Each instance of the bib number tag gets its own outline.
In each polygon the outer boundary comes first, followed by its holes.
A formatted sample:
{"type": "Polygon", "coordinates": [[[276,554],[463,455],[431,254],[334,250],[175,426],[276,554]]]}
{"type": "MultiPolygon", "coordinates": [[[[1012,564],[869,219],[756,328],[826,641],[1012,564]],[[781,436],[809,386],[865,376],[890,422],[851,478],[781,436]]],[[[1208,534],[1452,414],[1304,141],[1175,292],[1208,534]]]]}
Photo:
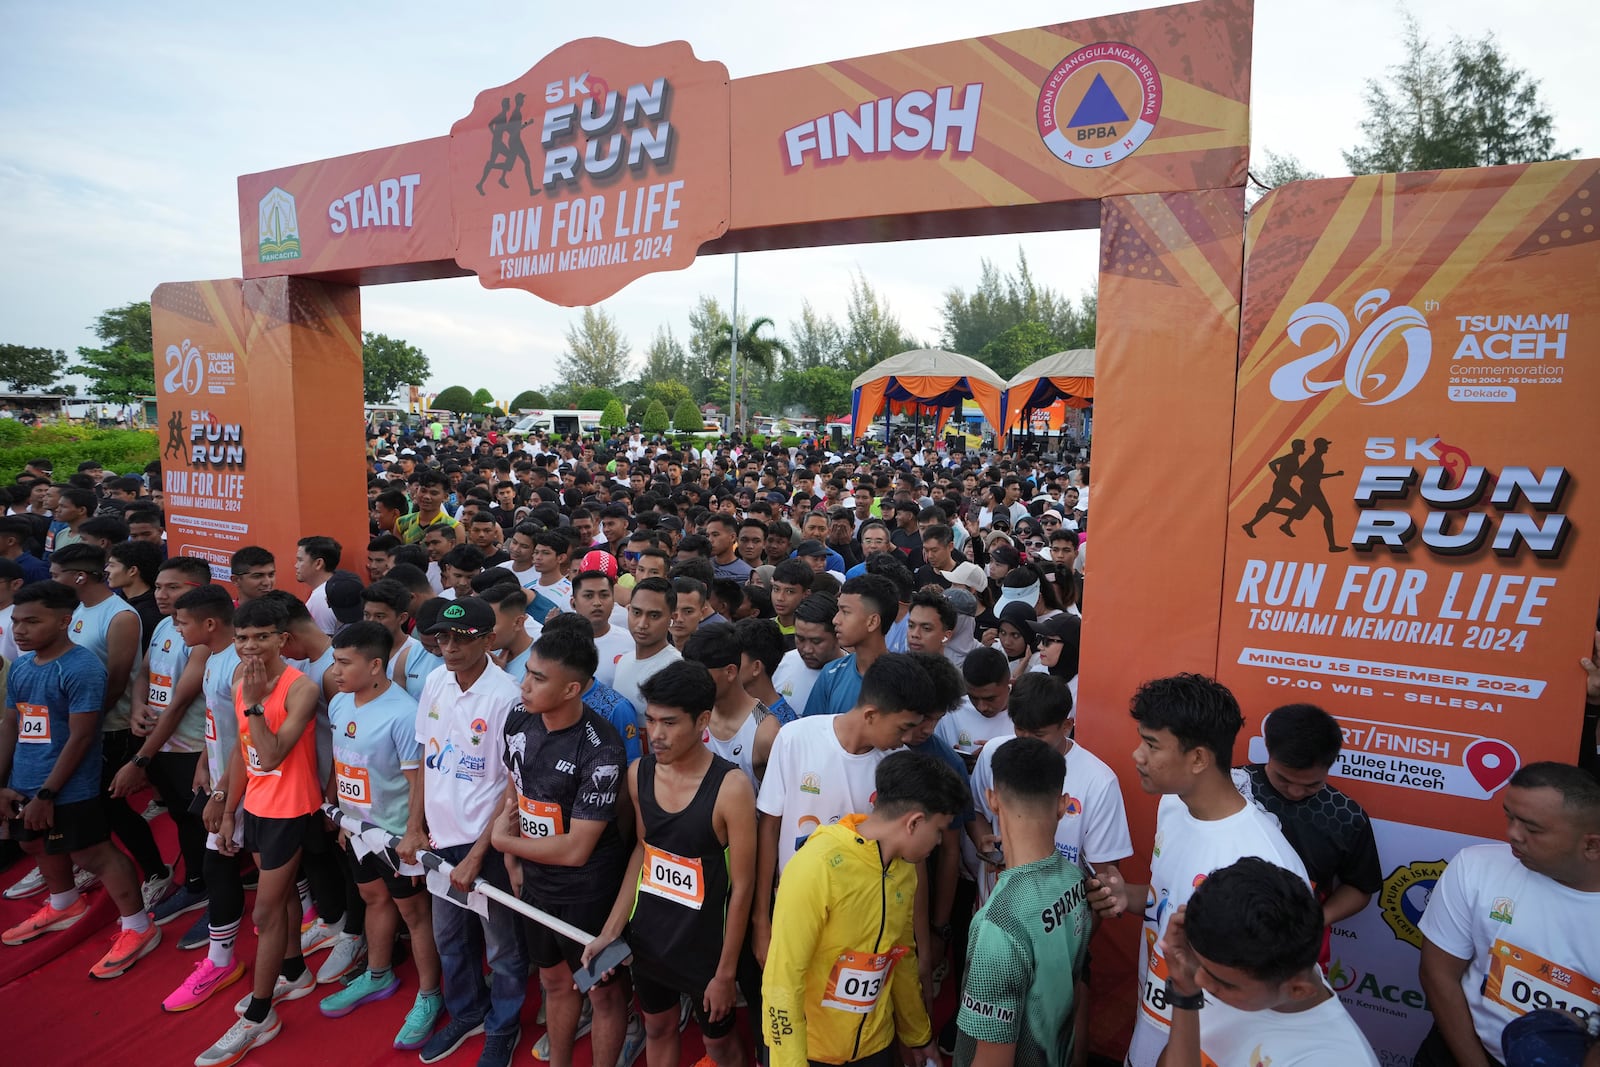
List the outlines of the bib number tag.
{"type": "Polygon", "coordinates": [[[897,947],[884,954],[848,951],[840,954],[831,971],[823,993],[822,1006],[859,1014],[868,1014],[873,1010],[885,987],[894,964],[907,950],[897,947]]]}
{"type": "Polygon", "coordinates": [[[205,715],[205,732],[204,737],[207,742],[215,743],[218,739],[216,722],[208,705],[205,715]]]}
{"type": "Polygon", "coordinates": [[[539,838],[546,839],[564,834],[563,815],[559,804],[535,800],[519,794],[519,828],[522,836],[526,838],[539,838]]]}
{"type": "Polygon", "coordinates": [[[1554,963],[1538,955],[1502,940],[1496,940],[1490,951],[1490,963],[1484,986],[1485,996],[1519,1016],[1541,1008],[1570,1011],[1585,1019],[1600,1009],[1600,983],[1578,972],[1573,968],[1554,963]]]}
{"type": "Polygon", "coordinates": [[[341,801],[364,807],[370,807],[372,803],[371,787],[369,770],[364,767],[356,767],[335,761],[335,783],[338,796],[341,801]]]}
{"type": "Polygon", "coordinates": [[[39,744],[47,744],[51,742],[51,724],[48,708],[43,705],[27,704],[23,703],[18,705],[20,716],[18,743],[39,744]]]}
{"type": "Polygon", "coordinates": [[[646,844],[644,864],[641,870],[640,890],[697,911],[701,909],[705,900],[702,860],[682,857],[646,844]]]}
{"type": "Polygon", "coordinates": [[[262,769],[262,764],[258,751],[246,735],[241,739],[244,749],[247,766],[247,773],[256,776],[274,776],[281,777],[282,772],[279,767],[269,771],[262,769]]]}
{"type": "Polygon", "coordinates": [[[152,673],[149,678],[147,702],[152,708],[158,711],[165,710],[171,703],[173,682],[170,676],[152,673]]]}
{"type": "Polygon", "coordinates": [[[1143,977],[1141,991],[1141,1007],[1146,1016],[1164,1029],[1170,1029],[1172,1017],[1172,1008],[1166,997],[1166,986],[1169,975],[1169,969],[1164,957],[1159,951],[1154,932],[1147,927],[1144,932],[1148,951],[1148,961],[1146,973],[1143,977]]]}

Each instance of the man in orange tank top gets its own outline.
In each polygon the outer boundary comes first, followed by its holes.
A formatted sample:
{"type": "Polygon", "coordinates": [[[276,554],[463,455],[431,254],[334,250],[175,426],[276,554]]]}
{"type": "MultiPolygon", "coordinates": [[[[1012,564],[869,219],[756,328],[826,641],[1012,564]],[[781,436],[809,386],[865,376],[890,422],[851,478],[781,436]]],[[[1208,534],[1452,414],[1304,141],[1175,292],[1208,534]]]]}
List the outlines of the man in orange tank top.
{"type": "Polygon", "coordinates": [[[260,875],[253,915],[258,937],[253,990],[237,1007],[239,1020],[212,1046],[195,1060],[196,1067],[220,1067],[238,1062],[252,1049],[274,1038],[282,1027],[273,1008],[275,1002],[300,998],[314,990],[315,976],[306,969],[297,935],[303,915],[295,885],[303,843],[319,814],[323,793],[319,781],[313,724],[318,701],[317,685],[282,659],[289,618],[282,605],[268,598],[242,604],[235,613],[235,645],[241,661],[234,697],[240,741],[230,760],[219,845],[224,852],[234,851],[233,818],[242,791],[243,845],[253,853],[260,875]]]}

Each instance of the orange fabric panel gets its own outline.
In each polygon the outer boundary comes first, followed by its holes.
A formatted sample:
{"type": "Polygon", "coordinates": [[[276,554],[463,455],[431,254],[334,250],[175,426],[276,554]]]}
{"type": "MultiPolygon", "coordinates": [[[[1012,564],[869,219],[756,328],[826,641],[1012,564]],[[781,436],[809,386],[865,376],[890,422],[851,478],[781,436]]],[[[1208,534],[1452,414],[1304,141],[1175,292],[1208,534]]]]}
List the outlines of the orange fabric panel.
{"type": "MultiPolygon", "coordinates": [[[[1095,622],[1084,630],[1076,737],[1117,772],[1123,783],[1135,855],[1121,865],[1130,882],[1146,879],[1158,798],[1142,793],[1129,758],[1138,741],[1127,707],[1135,688],[1150,678],[1186,671],[1215,673],[1222,580],[1214,562],[1224,551],[1235,375],[1243,246],[1243,192],[1230,190],[1114,198],[1103,201],[1095,444],[1092,472],[1091,536],[1086,551],[1085,611],[1095,622]],[[1165,551],[1166,543],[1181,543],[1182,551],[1165,551]]],[[[1097,1051],[1120,1055],[1131,1032],[1138,933],[1137,915],[1105,924],[1095,942],[1095,1003],[1091,1039],[1097,1051]]]]}

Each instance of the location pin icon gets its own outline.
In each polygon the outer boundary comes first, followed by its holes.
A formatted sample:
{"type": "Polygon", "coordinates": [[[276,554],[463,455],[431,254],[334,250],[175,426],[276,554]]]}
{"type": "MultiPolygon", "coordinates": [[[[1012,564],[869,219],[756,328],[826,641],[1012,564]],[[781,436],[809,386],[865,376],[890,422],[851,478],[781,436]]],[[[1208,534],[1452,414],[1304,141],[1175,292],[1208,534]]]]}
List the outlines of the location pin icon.
{"type": "Polygon", "coordinates": [[[1505,784],[1518,769],[1519,759],[1516,750],[1499,739],[1481,738],[1469,745],[1464,754],[1465,765],[1478,784],[1487,792],[1492,794],[1505,784]]]}

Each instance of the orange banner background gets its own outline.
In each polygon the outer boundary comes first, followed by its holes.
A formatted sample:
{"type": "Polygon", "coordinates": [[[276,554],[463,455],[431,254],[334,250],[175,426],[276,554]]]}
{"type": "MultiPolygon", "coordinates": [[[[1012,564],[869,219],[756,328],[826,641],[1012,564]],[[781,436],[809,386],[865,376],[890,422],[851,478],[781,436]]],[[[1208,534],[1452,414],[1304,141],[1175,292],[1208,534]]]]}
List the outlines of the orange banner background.
{"type": "Polygon", "coordinates": [[[253,544],[268,548],[276,556],[279,587],[302,593],[292,579],[296,541],[313,533],[334,536],[344,548],[344,567],[361,572],[367,536],[363,448],[361,345],[358,289],[309,281],[277,278],[242,282],[238,279],[163,284],[152,295],[152,323],[156,349],[169,552],[207,558],[219,580],[230,580],[229,559],[238,548],[253,544]],[[329,456],[349,457],[344,462],[328,463],[329,456]],[[206,449],[197,462],[194,447],[206,449]]]}
{"type": "Polygon", "coordinates": [[[1463,510],[1427,504],[1417,486],[1356,505],[1362,477],[1396,479],[1437,469],[1456,488],[1473,465],[1504,482],[1520,466],[1535,477],[1600,455],[1600,425],[1593,416],[1600,391],[1600,295],[1590,282],[1600,274],[1599,163],[1579,162],[1297,183],[1266,197],[1251,213],[1218,673],[1240,696],[1253,733],[1273,706],[1308,699],[1344,716],[1477,736],[1484,740],[1438,764],[1443,778],[1403,784],[1340,776],[1336,782],[1374,812],[1404,812],[1408,823],[1497,837],[1504,823],[1497,794],[1519,761],[1574,761],[1583,705],[1583,678],[1575,663],[1589,647],[1600,584],[1600,557],[1590,541],[1600,502],[1579,473],[1546,505],[1492,506],[1487,482],[1481,502],[1463,510]],[[1437,554],[1419,531],[1397,552],[1380,545],[1330,553],[1319,507],[1290,522],[1295,505],[1281,497],[1248,536],[1242,528],[1276,497],[1269,465],[1302,439],[1304,460],[1315,455],[1317,438],[1327,439],[1324,496],[1337,546],[1350,549],[1358,522],[1407,516],[1420,530],[1432,511],[1448,515],[1448,534],[1480,518],[1491,532],[1522,521],[1547,527],[1564,515],[1568,533],[1544,558],[1526,547],[1437,554]],[[1288,669],[1239,662],[1252,648],[1318,658],[1288,669]],[[1272,628],[1332,626],[1327,636],[1272,628]],[[1274,567],[1287,584],[1268,602],[1274,567]],[[1480,580],[1490,583],[1474,619],[1480,580]]]}

